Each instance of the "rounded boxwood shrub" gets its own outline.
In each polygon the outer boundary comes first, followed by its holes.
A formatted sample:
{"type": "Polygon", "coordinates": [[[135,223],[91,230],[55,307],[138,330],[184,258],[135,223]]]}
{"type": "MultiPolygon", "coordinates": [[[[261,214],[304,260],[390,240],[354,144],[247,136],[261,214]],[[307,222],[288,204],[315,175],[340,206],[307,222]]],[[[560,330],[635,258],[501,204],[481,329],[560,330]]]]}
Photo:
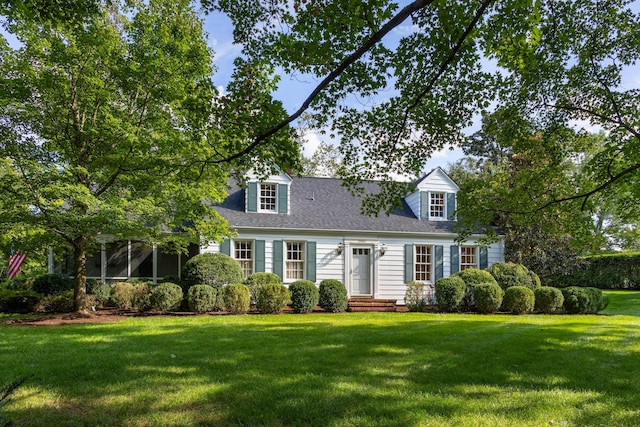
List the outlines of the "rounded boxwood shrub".
{"type": "Polygon", "coordinates": [[[152,307],[151,296],[152,292],[153,284],[152,282],[142,281],[138,281],[133,283],[129,282],[133,285],[133,292],[131,306],[141,311],[149,311],[152,307]]]}
{"type": "Polygon", "coordinates": [[[468,268],[452,275],[458,277],[459,277],[464,281],[466,286],[465,295],[460,304],[460,308],[464,311],[471,311],[475,310],[475,303],[473,297],[473,287],[478,284],[485,283],[497,283],[493,276],[488,271],[475,268],[468,268]]]}
{"type": "Polygon", "coordinates": [[[107,283],[103,283],[99,281],[95,280],[91,281],[87,280],[87,294],[92,295],[94,300],[97,305],[103,305],[110,300],[111,293],[111,286],[107,283]]]}
{"type": "Polygon", "coordinates": [[[466,286],[464,281],[460,277],[454,276],[450,276],[450,277],[438,279],[435,284],[435,296],[438,307],[441,311],[448,312],[454,312],[458,310],[465,293],[466,286]]]}
{"type": "Polygon", "coordinates": [[[182,289],[179,285],[169,282],[165,282],[152,288],[150,298],[151,308],[157,310],[165,312],[175,310],[180,307],[183,297],[182,289]]]}
{"type": "Polygon", "coordinates": [[[476,308],[478,312],[485,314],[497,311],[501,306],[503,298],[504,292],[500,286],[494,283],[484,283],[482,284],[478,284],[473,287],[473,294],[476,308]]]}
{"type": "Polygon", "coordinates": [[[116,282],[111,288],[111,301],[120,309],[127,310],[133,308],[134,287],[131,283],[125,282],[116,282]]]}
{"type": "Polygon", "coordinates": [[[503,303],[505,310],[514,314],[520,314],[529,313],[534,309],[535,303],[535,298],[534,291],[524,286],[514,286],[509,288],[504,292],[503,303]]]}
{"type": "Polygon", "coordinates": [[[281,313],[290,300],[290,295],[288,289],[282,284],[270,283],[262,286],[257,290],[256,303],[256,307],[260,313],[269,314],[281,313]]]}
{"type": "Polygon", "coordinates": [[[217,292],[214,288],[208,285],[203,285],[199,284],[190,287],[187,293],[187,299],[189,310],[198,313],[204,313],[214,311],[216,306],[217,292]]]}
{"type": "Polygon", "coordinates": [[[561,290],[553,287],[548,287],[544,286],[539,288],[534,291],[535,297],[535,309],[540,312],[548,314],[561,311],[564,301],[564,297],[561,290]]]}
{"type": "Polygon", "coordinates": [[[262,272],[258,272],[250,275],[245,281],[245,285],[249,287],[250,293],[251,303],[254,304],[256,303],[256,297],[257,289],[262,286],[269,283],[282,284],[281,277],[274,273],[262,272]]]}
{"type": "Polygon", "coordinates": [[[346,310],[348,306],[348,300],[347,291],[344,285],[339,280],[331,279],[326,279],[321,281],[319,288],[319,300],[318,305],[326,311],[337,313],[338,312],[342,312],[346,310]]]}
{"type": "Polygon", "coordinates": [[[32,287],[33,290],[43,295],[59,295],[65,292],[73,289],[73,280],[68,276],[56,273],[50,273],[41,275],[35,278],[32,287]]]}
{"type": "Polygon", "coordinates": [[[223,291],[224,304],[225,304],[227,311],[233,314],[244,314],[248,312],[250,307],[250,294],[249,289],[246,285],[239,283],[231,284],[225,287],[223,291]]]}
{"type": "Polygon", "coordinates": [[[204,284],[218,287],[222,287],[232,283],[239,283],[243,281],[243,273],[239,263],[227,255],[220,253],[206,253],[197,255],[186,262],[183,268],[182,273],[183,280],[187,288],[196,284],[204,284]]]}
{"type": "Polygon", "coordinates": [[[568,287],[561,290],[564,297],[564,302],[563,306],[566,312],[570,314],[594,314],[605,308],[608,304],[608,300],[604,298],[600,289],[588,287],[568,287]]]}
{"type": "Polygon", "coordinates": [[[424,289],[425,283],[415,281],[411,281],[406,284],[406,290],[404,298],[405,305],[409,312],[418,312],[423,311],[426,306],[427,306],[427,302],[424,293],[424,289]]]}
{"type": "Polygon", "coordinates": [[[294,282],[289,286],[289,290],[291,298],[291,307],[295,313],[311,313],[319,301],[319,293],[318,289],[314,283],[308,280],[299,280],[294,282]]]}
{"type": "Polygon", "coordinates": [[[0,312],[9,313],[19,313],[23,314],[32,312],[43,297],[44,296],[30,289],[0,289],[0,312]]]}
{"type": "Polygon", "coordinates": [[[497,262],[487,269],[503,290],[513,286],[524,286],[532,290],[534,290],[540,286],[540,280],[536,274],[532,272],[523,265],[519,264],[501,262],[497,262]]]}

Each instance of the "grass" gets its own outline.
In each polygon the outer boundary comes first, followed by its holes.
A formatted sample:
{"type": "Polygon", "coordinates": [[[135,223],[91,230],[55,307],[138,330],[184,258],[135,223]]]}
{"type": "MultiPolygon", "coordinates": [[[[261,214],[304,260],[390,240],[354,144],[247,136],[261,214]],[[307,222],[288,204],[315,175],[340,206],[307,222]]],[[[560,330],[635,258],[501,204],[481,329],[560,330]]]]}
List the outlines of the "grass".
{"type": "Polygon", "coordinates": [[[603,316],[528,316],[403,313],[218,316],[134,318],[119,323],[59,326],[0,326],[0,370],[3,382],[28,375],[28,383],[20,388],[4,414],[19,426],[91,426],[222,425],[294,426],[303,425],[334,426],[529,426],[640,425],[640,293],[608,292],[612,302],[603,316]]]}

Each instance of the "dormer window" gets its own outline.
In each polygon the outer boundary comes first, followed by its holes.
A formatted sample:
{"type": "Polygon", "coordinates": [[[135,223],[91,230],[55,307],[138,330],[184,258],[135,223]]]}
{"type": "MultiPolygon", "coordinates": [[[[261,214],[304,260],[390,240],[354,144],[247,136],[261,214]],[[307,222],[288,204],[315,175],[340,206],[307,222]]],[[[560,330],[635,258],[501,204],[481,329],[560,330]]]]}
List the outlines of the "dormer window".
{"type": "Polygon", "coordinates": [[[277,184],[266,184],[262,183],[264,184],[260,184],[260,199],[259,201],[260,211],[265,212],[277,212],[277,184]]]}
{"type": "Polygon", "coordinates": [[[436,193],[432,192],[430,195],[430,202],[429,213],[431,218],[445,218],[445,193],[436,193]]]}

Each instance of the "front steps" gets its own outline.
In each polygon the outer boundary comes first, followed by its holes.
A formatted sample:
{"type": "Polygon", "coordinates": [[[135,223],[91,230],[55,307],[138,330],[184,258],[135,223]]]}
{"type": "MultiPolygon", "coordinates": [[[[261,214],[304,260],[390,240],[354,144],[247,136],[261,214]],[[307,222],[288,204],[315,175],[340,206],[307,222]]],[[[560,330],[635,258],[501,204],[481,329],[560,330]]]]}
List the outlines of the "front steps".
{"type": "Polygon", "coordinates": [[[353,312],[393,312],[398,311],[396,305],[396,299],[378,299],[363,297],[351,297],[348,302],[348,311],[353,312]]]}

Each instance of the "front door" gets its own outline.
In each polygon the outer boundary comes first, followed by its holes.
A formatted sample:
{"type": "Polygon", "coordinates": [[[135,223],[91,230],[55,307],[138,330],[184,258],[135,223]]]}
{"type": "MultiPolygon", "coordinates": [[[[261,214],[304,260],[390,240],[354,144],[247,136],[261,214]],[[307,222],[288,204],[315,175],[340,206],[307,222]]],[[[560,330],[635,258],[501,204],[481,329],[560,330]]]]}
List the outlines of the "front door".
{"type": "Polygon", "coordinates": [[[371,284],[371,248],[352,248],[351,273],[352,295],[372,295],[371,284]]]}

